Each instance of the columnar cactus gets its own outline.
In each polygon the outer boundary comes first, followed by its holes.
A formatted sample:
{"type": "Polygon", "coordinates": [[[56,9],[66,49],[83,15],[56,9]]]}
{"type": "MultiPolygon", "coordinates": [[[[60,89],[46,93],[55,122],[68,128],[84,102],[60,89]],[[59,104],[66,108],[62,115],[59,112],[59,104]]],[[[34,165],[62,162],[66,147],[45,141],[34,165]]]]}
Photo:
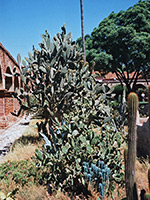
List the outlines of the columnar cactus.
{"type": "Polygon", "coordinates": [[[127,157],[126,174],[126,186],[127,200],[135,200],[134,196],[135,190],[135,171],[136,153],[136,140],[137,136],[136,123],[136,119],[138,107],[138,98],[136,94],[132,92],[132,93],[129,94],[128,99],[128,152],[127,157]]]}
{"type": "MultiPolygon", "coordinates": [[[[127,162],[128,152],[128,148],[127,146],[124,150],[124,155],[125,169],[125,183],[127,183],[127,162]]],[[[127,185],[126,186],[127,188],[127,185]]]]}

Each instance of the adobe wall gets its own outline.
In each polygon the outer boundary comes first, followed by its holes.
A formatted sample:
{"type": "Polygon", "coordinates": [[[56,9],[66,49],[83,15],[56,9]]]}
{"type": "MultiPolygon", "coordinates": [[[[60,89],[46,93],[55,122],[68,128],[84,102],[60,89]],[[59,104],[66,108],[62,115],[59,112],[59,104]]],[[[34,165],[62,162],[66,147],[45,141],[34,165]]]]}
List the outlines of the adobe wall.
{"type": "Polygon", "coordinates": [[[17,63],[11,55],[4,47],[0,42],[0,130],[6,127],[10,124],[10,122],[17,120],[17,118],[12,116],[10,113],[11,112],[12,112],[19,109],[19,104],[17,100],[13,98],[11,94],[14,93],[15,90],[19,90],[21,84],[20,77],[17,77],[11,76],[13,72],[13,68],[16,67],[16,71],[19,72],[19,67],[17,63]],[[9,77],[7,77],[3,74],[5,73],[9,74],[9,77]]]}

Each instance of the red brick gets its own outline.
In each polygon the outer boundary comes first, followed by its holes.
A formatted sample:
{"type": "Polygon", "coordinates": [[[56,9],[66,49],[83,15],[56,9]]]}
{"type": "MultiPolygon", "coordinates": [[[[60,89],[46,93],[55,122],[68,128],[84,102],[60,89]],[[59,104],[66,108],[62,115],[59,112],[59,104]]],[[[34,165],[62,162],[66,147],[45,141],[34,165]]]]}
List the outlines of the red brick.
{"type": "Polygon", "coordinates": [[[0,129],[4,129],[3,128],[8,126],[9,122],[17,120],[17,118],[10,115],[10,112],[12,112],[19,109],[19,104],[17,100],[13,98],[12,97],[10,93],[13,93],[16,88],[19,88],[21,83],[20,78],[13,78],[15,77],[9,78],[4,76],[4,72],[5,74],[6,72],[11,74],[14,66],[17,68],[17,72],[19,72],[19,67],[17,63],[13,57],[11,55],[4,47],[0,42],[0,129]],[[8,117],[6,119],[6,116],[10,116],[8,117]]]}

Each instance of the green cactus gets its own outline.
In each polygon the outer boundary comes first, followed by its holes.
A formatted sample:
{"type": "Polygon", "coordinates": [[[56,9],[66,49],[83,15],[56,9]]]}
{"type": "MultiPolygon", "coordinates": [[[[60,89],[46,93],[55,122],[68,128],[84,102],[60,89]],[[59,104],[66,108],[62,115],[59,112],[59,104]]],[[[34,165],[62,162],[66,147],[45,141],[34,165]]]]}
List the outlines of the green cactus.
{"type": "MultiPolygon", "coordinates": [[[[95,78],[88,69],[88,63],[84,63],[82,59],[82,54],[77,51],[77,47],[72,41],[71,32],[67,36],[65,26],[62,26],[62,34],[58,33],[54,37],[52,42],[47,31],[42,35],[42,41],[40,44],[40,50],[36,50],[33,46],[33,53],[28,53],[28,58],[22,61],[23,67],[21,67],[20,75],[25,87],[20,89],[20,93],[13,94],[20,104],[20,109],[17,116],[21,113],[21,110],[28,110],[35,113],[39,111],[44,119],[41,123],[37,123],[39,133],[45,141],[42,151],[36,150],[35,154],[39,162],[38,168],[45,168],[43,176],[52,184],[56,190],[62,188],[73,188],[77,190],[77,182],[84,185],[84,181],[82,175],[82,162],[84,161],[96,163],[98,158],[105,160],[105,164],[108,164],[111,170],[110,183],[107,190],[113,191],[116,182],[121,185],[123,181],[124,174],[122,172],[121,146],[124,140],[123,134],[120,130],[119,117],[119,113],[112,110],[112,96],[108,86],[98,82],[96,82],[95,78]],[[101,134],[97,135],[93,129],[100,129],[101,134]]],[[[18,54],[18,63],[20,64],[21,57],[18,54]]]]}
{"type": "MultiPolygon", "coordinates": [[[[127,162],[128,152],[128,147],[124,148],[124,155],[125,169],[125,184],[126,182],[127,183],[127,162]]],[[[127,188],[127,186],[128,185],[126,183],[126,186],[127,188]]]]}
{"type": "MultiPolygon", "coordinates": [[[[63,111],[68,109],[72,107],[72,101],[68,101],[77,90],[79,86],[86,84],[86,80],[89,76],[88,64],[82,62],[82,55],[77,51],[77,47],[73,41],[71,33],[66,34],[66,29],[65,24],[62,28],[62,32],[55,35],[52,42],[51,41],[49,33],[46,30],[44,34],[41,35],[43,41],[39,44],[41,49],[42,50],[36,50],[33,46],[33,54],[29,52],[28,55],[30,57],[24,57],[28,64],[22,59],[23,68],[21,65],[21,57],[19,53],[17,58],[20,69],[20,74],[21,79],[24,84],[24,88],[21,89],[19,94],[14,94],[14,97],[17,98],[20,104],[20,109],[17,114],[13,113],[14,115],[18,116],[22,110],[29,110],[34,113],[40,109],[44,108],[45,105],[48,105],[46,110],[47,114],[47,119],[53,116],[59,116],[63,111]],[[36,105],[32,105],[33,97],[31,100],[31,93],[36,101],[36,105]],[[23,96],[26,102],[22,102],[21,99],[23,96]]],[[[16,75],[16,72],[11,75],[16,75]]],[[[45,109],[43,112],[45,113],[45,109]]]]}
{"type": "Polygon", "coordinates": [[[126,188],[127,200],[134,200],[134,193],[136,192],[135,185],[135,171],[136,153],[136,140],[137,136],[136,125],[136,118],[138,107],[138,98],[136,94],[134,93],[130,93],[128,97],[128,139],[128,152],[126,170],[126,188]]]}
{"type": "MultiPolygon", "coordinates": [[[[127,146],[124,150],[124,154],[125,168],[125,177],[126,189],[127,191],[128,185],[128,172],[127,174],[128,170],[128,150],[127,146]]],[[[133,198],[134,200],[138,200],[137,187],[136,183],[134,183],[133,190],[133,198]]],[[[124,198],[127,199],[129,198],[124,198]]]]}

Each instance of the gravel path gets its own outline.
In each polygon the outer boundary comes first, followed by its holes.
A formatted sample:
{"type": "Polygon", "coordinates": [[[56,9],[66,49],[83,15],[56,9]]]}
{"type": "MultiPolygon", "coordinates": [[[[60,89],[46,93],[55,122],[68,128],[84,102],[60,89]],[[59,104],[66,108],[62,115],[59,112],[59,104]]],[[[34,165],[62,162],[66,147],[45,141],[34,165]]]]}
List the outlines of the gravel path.
{"type": "Polygon", "coordinates": [[[31,118],[29,115],[28,117],[24,117],[20,120],[5,131],[1,134],[0,135],[0,160],[2,159],[5,154],[9,151],[10,147],[13,143],[14,141],[20,137],[21,137],[25,130],[28,126],[31,118]]]}

